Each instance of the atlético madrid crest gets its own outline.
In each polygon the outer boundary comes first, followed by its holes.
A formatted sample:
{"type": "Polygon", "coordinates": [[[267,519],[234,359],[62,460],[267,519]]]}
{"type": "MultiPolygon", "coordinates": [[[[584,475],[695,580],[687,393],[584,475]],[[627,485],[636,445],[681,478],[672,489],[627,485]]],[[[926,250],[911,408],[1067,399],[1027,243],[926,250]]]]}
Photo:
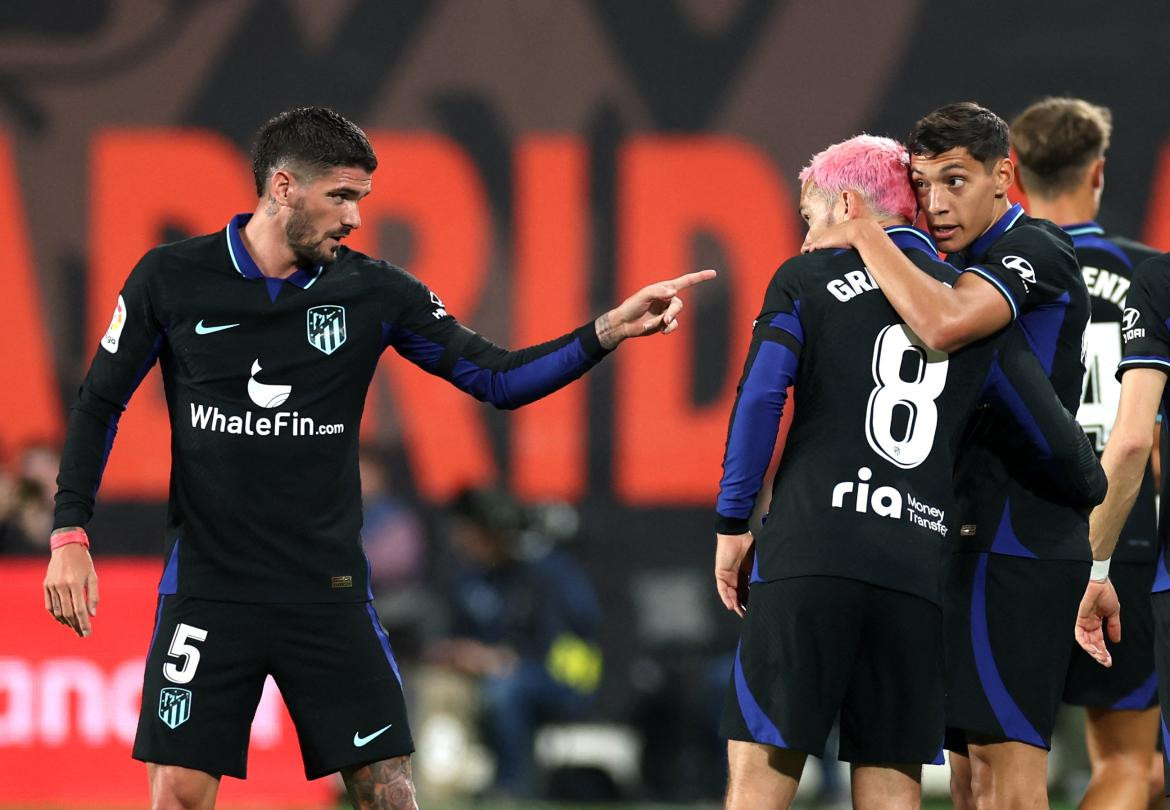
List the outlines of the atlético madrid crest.
{"type": "Polygon", "coordinates": [[[310,345],[329,356],[338,349],[346,341],[346,330],[345,311],[344,307],[336,305],[324,305],[313,307],[307,310],[307,338],[310,345]]]}
{"type": "Polygon", "coordinates": [[[158,713],[161,720],[171,729],[175,729],[189,718],[191,710],[192,694],[189,690],[175,687],[163,687],[160,692],[158,713]]]}

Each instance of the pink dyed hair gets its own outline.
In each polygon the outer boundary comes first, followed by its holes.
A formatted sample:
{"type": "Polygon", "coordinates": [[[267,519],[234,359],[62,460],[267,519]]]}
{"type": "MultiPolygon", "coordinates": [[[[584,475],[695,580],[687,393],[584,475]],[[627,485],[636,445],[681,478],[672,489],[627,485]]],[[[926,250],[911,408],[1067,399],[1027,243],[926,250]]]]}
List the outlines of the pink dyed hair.
{"type": "Polygon", "coordinates": [[[831,199],[846,190],[858,191],[879,217],[900,216],[913,223],[917,215],[917,202],[909,180],[909,156],[905,146],[890,138],[862,134],[833,145],[814,155],[799,175],[802,186],[811,181],[819,191],[831,199]]]}

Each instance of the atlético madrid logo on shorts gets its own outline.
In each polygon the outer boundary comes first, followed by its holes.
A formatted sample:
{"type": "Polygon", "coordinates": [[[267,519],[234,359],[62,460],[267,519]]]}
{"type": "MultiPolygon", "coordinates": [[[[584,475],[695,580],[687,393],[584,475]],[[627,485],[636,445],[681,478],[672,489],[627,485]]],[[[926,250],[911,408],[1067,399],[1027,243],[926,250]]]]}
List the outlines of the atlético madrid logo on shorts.
{"type": "Polygon", "coordinates": [[[338,349],[346,341],[346,332],[345,311],[344,307],[336,305],[324,305],[313,307],[307,310],[307,339],[312,346],[329,356],[338,349]]]}
{"type": "Polygon", "coordinates": [[[189,719],[191,709],[192,693],[186,689],[174,687],[161,688],[159,700],[159,717],[169,728],[174,729],[189,719]]]}

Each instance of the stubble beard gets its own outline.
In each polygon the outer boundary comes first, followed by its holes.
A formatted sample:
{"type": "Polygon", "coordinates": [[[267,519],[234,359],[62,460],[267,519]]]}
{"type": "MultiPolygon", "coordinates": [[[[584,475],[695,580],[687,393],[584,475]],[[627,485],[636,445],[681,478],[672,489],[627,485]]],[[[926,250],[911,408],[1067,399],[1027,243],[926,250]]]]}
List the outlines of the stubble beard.
{"type": "Polygon", "coordinates": [[[293,208],[285,227],[286,241],[296,260],[298,265],[329,265],[336,259],[336,248],[327,251],[322,248],[325,238],[315,240],[311,219],[304,211],[304,203],[302,202],[293,208]]]}

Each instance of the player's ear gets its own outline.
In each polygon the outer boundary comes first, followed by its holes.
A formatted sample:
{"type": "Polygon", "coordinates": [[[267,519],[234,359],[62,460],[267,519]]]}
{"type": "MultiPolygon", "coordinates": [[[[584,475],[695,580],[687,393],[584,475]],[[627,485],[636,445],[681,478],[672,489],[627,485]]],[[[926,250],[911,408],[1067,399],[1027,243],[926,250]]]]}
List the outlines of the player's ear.
{"type": "Polygon", "coordinates": [[[1014,164],[1010,158],[1002,158],[997,160],[992,169],[995,191],[995,197],[998,199],[1005,197],[1009,189],[1014,185],[1016,180],[1014,164]]]}
{"type": "Polygon", "coordinates": [[[287,204],[288,202],[291,189],[295,182],[295,178],[287,169],[281,168],[277,168],[273,173],[269,181],[269,196],[274,199],[279,204],[287,204]]]}
{"type": "Polygon", "coordinates": [[[851,189],[847,189],[842,192],[841,196],[843,203],[842,219],[847,220],[865,217],[869,210],[864,200],[859,193],[851,189]]]}
{"type": "Polygon", "coordinates": [[[851,192],[848,190],[842,190],[838,195],[835,205],[840,207],[841,215],[841,219],[849,219],[850,213],[852,206],[851,192]]]}

